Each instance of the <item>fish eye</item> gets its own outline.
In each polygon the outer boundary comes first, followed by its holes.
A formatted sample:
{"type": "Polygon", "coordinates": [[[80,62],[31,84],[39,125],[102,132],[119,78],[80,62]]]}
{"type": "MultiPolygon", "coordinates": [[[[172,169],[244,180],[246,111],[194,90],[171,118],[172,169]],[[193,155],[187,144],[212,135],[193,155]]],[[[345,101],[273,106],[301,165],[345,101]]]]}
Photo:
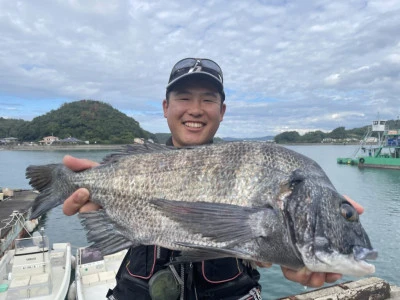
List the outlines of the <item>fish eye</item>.
{"type": "Polygon", "coordinates": [[[292,181],[291,179],[289,186],[292,191],[298,184],[299,184],[304,180],[302,179],[293,179],[292,181]]]}
{"type": "Polygon", "coordinates": [[[289,188],[292,190],[298,185],[305,181],[305,177],[302,172],[301,170],[297,169],[292,172],[289,182],[289,188]]]}
{"type": "Polygon", "coordinates": [[[341,214],[345,219],[351,222],[358,221],[358,214],[354,207],[348,203],[342,203],[340,208],[341,214]]]}

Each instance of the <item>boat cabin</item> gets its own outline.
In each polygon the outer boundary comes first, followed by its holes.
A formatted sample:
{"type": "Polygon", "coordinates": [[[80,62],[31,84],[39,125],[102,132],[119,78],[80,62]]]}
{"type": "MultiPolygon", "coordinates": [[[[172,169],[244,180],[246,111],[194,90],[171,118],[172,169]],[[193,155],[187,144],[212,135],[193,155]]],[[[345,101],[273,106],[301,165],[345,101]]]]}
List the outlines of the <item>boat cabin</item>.
{"type": "Polygon", "coordinates": [[[386,129],[386,121],[378,120],[372,122],[372,131],[375,132],[384,132],[386,129]]]}

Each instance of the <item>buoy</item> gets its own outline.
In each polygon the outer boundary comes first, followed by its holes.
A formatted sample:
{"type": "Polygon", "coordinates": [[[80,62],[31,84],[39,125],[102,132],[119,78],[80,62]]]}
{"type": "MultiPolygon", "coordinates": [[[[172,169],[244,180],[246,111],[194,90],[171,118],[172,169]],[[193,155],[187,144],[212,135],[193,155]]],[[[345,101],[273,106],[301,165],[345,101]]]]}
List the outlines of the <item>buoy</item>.
{"type": "Polygon", "coordinates": [[[76,268],[76,259],[74,255],[71,255],[71,268],[74,269],[76,268]]]}
{"type": "Polygon", "coordinates": [[[67,297],[68,300],[75,300],[76,298],[77,293],[76,288],[76,281],[73,281],[70,285],[68,292],[67,297]]]}
{"type": "Polygon", "coordinates": [[[34,220],[29,220],[25,221],[24,226],[26,230],[30,233],[33,232],[33,231],[37,226],[39,222],[38,219],[32,219],[34,220]]]}

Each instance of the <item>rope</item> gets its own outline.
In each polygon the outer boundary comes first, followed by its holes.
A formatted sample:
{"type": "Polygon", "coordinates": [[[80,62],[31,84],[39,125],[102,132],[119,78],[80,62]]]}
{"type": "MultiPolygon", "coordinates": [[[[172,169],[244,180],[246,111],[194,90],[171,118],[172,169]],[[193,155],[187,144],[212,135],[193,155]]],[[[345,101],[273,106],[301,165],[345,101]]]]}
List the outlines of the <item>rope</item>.
{"type": "Polygon", "coordinates": [[[29,231],[25,225],[25,219],[23,213],[21,213],[17,211],[13,211],[13,212],[10,216],[11,218],[0,221],[3,223],[7,223],[2,227],[0,229],[0,237],[1,235],[1,231],[8,228],[12,227],[18,223],[20,223],[25,230],[28,234],[30,236],[32,236],[29,231]]]}

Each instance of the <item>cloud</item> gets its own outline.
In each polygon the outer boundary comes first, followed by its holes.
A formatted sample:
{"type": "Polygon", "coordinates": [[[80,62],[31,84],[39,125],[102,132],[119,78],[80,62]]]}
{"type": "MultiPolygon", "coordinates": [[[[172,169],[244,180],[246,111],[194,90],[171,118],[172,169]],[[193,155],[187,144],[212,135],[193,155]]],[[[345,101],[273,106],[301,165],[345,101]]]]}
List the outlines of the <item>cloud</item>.
{"type": "Polygon", "coordinates": [[[400,3],[396,1],[369,1],[359,0],[344,2],[320,1],[238,1],[208,0],[200,2],[170,0],[167,6],[164,1],[46,1],[41,7],[30,1],[0,1],[0,109],[5,116],[30,119],[59,107],[62,103],[83,99],[101,100],[137,119],[144,128],[153,132],[164,132],[168,130],[160,108],[170,70],[175,62],[184,57],[206,57],[216,60],[224,71],[228,110],[219,132],[219,136],[261,136],[277,134],[283,130],[331,130],[339,126],[350,128],[367,125],[379,113],[382,118],[394,118],[399,114],[400,70],[400,3]],[[20,105],[13,113],[7,108],[10,101],[20,105]]]}

